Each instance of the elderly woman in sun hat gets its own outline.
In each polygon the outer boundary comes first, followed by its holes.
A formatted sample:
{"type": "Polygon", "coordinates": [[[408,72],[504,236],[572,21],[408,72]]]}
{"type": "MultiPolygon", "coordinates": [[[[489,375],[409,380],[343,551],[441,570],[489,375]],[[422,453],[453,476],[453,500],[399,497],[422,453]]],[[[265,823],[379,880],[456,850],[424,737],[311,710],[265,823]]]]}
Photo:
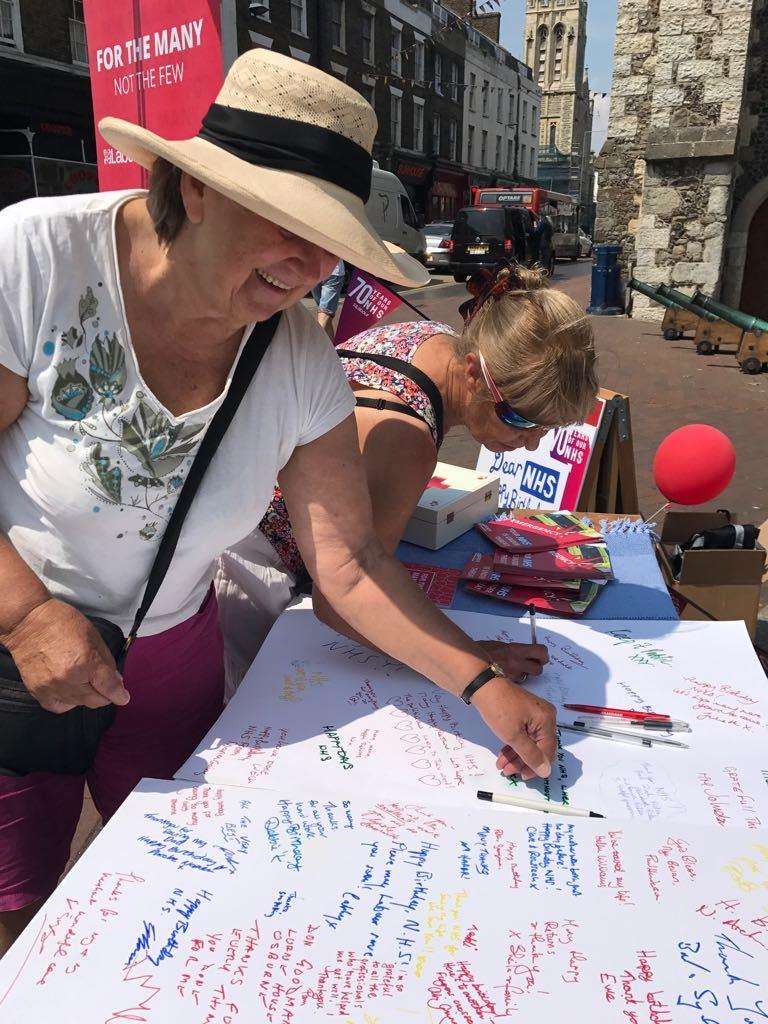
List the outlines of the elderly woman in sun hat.
{"type": "MultiPolygon", "coordinates": [[[[170,142],[142,128],[109,117],[99,124],[106,141],[151,171],[150,189],[27,201],[0,213],[0,634],[28,688],[49,711],[116,704],[115,723],[104,733],[86,780],[101,815],[111,815],[141,776],[170,777],[221,711],[223,681],[221,641],[211,585],[216,556],[248,534],[260,520],[279,481],[302,557],[332,608],[363,637],[457,696],[469,699],[501,740],[500,767],[522,758],[527,776],[548,774],[555,747],[553,709],[508,681],[478,645],[431,605],[377,540],[357,443],[352,395],[332,345],[298,301],[342,259],[395,283],[417,286],[428,278],[418,264],[384,246],[365,217],[376,123],[372,109],[356,92],[315,68],[260,49],[237,59],[195,139],[170,142]],[[163,530],[204,433],[229,389],[236,360],[251,326],[283,310],[280,323],[189,512],[170,568],[120,672],[85,614],[102,616],[128,632],[163,530]]],[[[0,941],[7,945],[54,885],[65,864],[83,798],[84,776],[36,772],[17,778],[0,776],[0,941]]]]}

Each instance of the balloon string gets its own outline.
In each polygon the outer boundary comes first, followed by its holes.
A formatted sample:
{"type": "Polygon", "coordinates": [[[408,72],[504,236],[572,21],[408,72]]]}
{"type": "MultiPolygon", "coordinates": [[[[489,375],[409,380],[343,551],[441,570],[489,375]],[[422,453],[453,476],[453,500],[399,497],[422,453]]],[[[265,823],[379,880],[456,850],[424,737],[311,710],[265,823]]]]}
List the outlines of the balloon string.
{"type": "Polygon", "coordinates": [[[647,518],[646,522],[650,523],[654,523],[655,519],[663,512],[667,509],[670,508],[673,503],[671,502],[667,502],[661,506],[652,516],[647,518]]]}

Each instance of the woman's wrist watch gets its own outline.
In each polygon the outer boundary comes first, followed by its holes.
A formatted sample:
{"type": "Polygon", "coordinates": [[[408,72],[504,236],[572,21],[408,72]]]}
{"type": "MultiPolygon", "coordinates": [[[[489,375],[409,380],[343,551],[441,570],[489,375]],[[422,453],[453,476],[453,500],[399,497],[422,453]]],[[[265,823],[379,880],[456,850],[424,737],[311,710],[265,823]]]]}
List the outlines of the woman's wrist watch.
{"type": "Polygon", "coordinates": [[[504,677],[504,672],[497,663],[491,663],[487,668],[483,670],[469,682],[460,695],[463,702],[469,706],[472,704],[472,698],[483,685],[493,679],[499,677],[504,677]]]}

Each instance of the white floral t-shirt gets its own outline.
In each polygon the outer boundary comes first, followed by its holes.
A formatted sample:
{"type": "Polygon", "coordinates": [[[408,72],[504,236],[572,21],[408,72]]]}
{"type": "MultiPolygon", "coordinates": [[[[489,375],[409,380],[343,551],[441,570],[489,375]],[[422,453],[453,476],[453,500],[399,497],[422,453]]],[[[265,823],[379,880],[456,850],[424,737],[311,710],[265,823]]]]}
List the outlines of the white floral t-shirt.
{"type": "MultiPolygon", "coordinates": [[[[176,418],[162,405],[143,382],[132,347],[122,299],[115,242],[115,218],[120,205],[138,192],[129,191],[28,200],[0,211],[0,363],[28,380],[29,400],[19,419],[0,434],[0,528],[52,593],[84,610],[110,619],[129,630],[165,526],[205,430],[228,390],[206,406],[176,418]]],[[[307,311],[298,305],[286,313],[189,511],[170,569],[140,632],[147,636],[177,624],[197,611],[212,580],[215,557],[255,529],[271,500],[275,479],[296,447],[322,436],[353,412],[354,400],[330,342],[307,311]]]]}

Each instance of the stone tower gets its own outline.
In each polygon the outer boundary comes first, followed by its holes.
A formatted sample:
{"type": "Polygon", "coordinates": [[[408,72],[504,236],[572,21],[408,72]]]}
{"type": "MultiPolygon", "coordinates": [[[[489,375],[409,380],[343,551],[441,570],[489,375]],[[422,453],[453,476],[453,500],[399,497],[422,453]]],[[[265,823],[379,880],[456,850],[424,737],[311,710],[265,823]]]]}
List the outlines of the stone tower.
{"type": "MultiPolygon", "coordinates": [[[[622,244],[624,269],[649,284],[669,283],[686,291],[696,287],[721,296],[726,302],[765,316],[768,311],[764,281],[768,218],[768,165],[766,88],[768,13],[767,0],[619,0],[608,138],[598,160],[597,240],[622,244]],[[764,219],[752,223],[757,210],[764,219]],[[758,254],[747,261],[748,249],[758,254]]],[[[634,306],[635,316],[659,320],[664,310],[638,294],[634,306]]]]}
{"type": "MultiPolygon", "coordinates": [[[[542,90],[542,103],[540,125],[540,161],[554,165],[560,163],[564,169],[560,177],[560,190],[580,195],[585,202],[589,175],[589,155],[591,143],[592,116],[587,75],[585,67],[587,0],[526,0],[524,51],[525,62],[532,68],[542,90]]],[[[552,187],[558,189],[558,182],[553,176],[552,187]]]]}

